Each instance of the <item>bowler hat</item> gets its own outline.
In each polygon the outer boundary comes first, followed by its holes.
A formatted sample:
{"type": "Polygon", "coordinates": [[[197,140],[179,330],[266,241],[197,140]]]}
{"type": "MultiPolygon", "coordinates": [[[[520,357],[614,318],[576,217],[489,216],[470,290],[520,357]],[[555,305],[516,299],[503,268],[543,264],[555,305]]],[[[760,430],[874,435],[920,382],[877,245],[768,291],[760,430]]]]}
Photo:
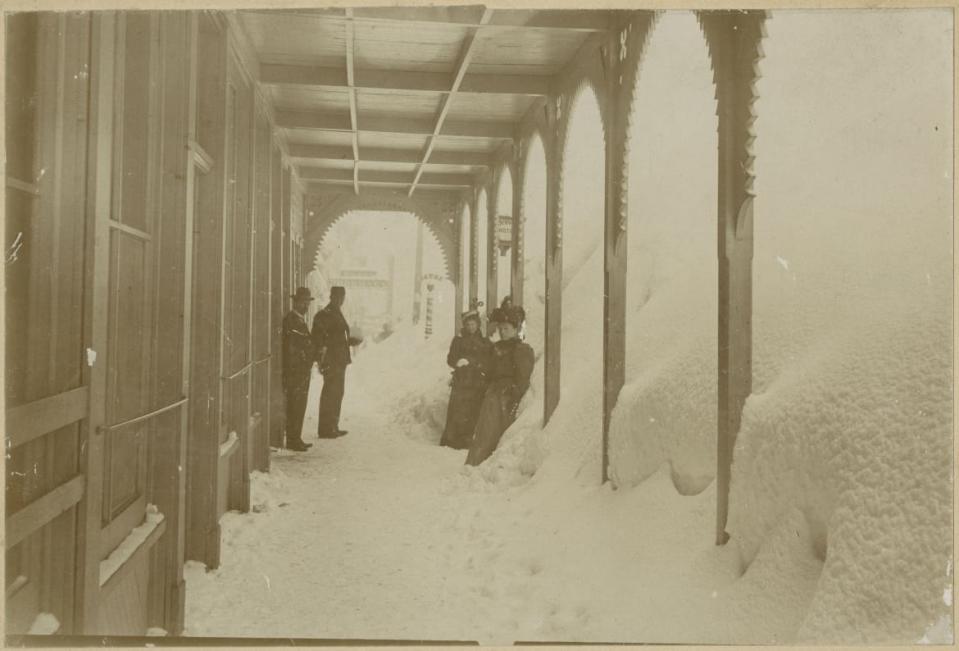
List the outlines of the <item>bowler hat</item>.
{"type": "Polygon", "coordinates": [[[309,289],[305,287],[299,287],[296,291],[291,297],[295,300],[305,300],[312,301],[313,298],[309,289]]]}
{"type": "Polygon", "coordinates": [[[330,296],[345,296],[345,288],[342,286],[333,286],[330,290],[330,296]]]}

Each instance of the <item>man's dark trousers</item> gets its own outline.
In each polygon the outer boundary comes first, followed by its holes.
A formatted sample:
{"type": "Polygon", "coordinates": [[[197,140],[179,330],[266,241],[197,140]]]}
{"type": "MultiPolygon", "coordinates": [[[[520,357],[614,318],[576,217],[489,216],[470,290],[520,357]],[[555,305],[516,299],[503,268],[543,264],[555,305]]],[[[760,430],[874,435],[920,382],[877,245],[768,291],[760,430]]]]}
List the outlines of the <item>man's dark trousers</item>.
{"type": "Polygon", "coordinates": [[[309,382],[307,377],[307,382],[298,385],[294,387],[285,388],[286,408],[286,440],[287,444],[301,441],[301,434],[309,390],[309,382]]]}
{"type": "Polygon", "coordinates": [[[323,371],[323,385],[320,400],[318,434],[319,438],[331,438],[336,436],[339,428],[339,420],[344,390],[346,366],[330,366],[323,371]]]}

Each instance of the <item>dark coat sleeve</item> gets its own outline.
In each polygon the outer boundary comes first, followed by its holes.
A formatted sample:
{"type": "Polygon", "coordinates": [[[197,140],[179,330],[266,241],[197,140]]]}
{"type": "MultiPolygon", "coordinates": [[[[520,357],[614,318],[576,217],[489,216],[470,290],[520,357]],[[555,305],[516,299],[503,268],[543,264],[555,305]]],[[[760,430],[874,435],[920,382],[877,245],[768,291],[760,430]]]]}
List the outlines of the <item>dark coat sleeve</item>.
{"type": "Polygon", "coordinates": [[[447,363],[451,368],[456,368],[456,362],[462,357],[459,353],[459,345],[460,338],[456,335],[451,342],[451,343],[447,358],[447,363]]]}
{"type": "Polygon", "coordinates": [[[311,336],[313,344],[313,352],[314,358],[317,363],[322,363],[323,358],[325,351],[327,334],[325,321],[323,312],[317,312],[313,320],[311,336]]]}
{"type": "Polygon", "coordinates": [[[487,373],[491,365],[491,359],[493,350],[493,346],[488,339],[483,338],[477,347],[474,356],[475,360],[471,360],[471,364],[475,365],[476,370],[482,373],[487,373]]]}
{"type": "Polygon", "coordinates": [[[530,380],[535,361],[535,356],[533,350],[528,344],[520,343],[515,349],[514,354],[513,375],[511,388],[514,405],[519,403],[523,396],[529,388],[530,380]]]}
{"type": "Polygon", "coordinates": [[[281,375],[283,388],[286,389],[288,385],[288,379],[293,357],[291,348],[292,342],[292,337],[290,332],[289,315],[284,318],[282,325],[282,373],[281,375]]]}

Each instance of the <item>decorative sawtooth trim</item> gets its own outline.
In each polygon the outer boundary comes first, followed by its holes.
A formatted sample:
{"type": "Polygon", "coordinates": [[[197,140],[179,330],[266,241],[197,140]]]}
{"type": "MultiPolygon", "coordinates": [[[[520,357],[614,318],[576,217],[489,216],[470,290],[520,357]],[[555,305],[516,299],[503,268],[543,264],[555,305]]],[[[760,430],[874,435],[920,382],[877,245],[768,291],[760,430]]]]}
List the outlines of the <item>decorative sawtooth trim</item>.
{"type": "Polygon", "coordinates": [[[621,138],[615,138],[612,144],[621,143],[620,155],[621,173],[618,182],[618,226],[617,241],[627,230],[629,217],[628,202],[628,192],[633,123],[635,118],[635,108],[638,95],[639,77],[644,54],[661,12],[634,12],[617,36],[619,41],[617,68],[618,82],[621,88],[622,129],[621,138]]]}
{"type": "MultiPolygon", "coordinates": [[[[735,156],[740,165],[733,167],[732,173],[742,175],[738,182],[732,185],[743,193],[740,204],[754,197],[755,163],[754,145],[756,137],[754,126],[756,119],[755,104],[759,96],[757,85],[761,76],[760,63],[764,55],[762,40],[767,37],[766,27],[767,13],[763,11],[698,11],[697,19],[706,41],[713,76],[714,94],[717,102],[716,113],[719,117],[723,112],[742,128],[734,130],[743,137],[734,144],[735,156]],[[736,33],[738,39],[745,39],[740,45],[747,56],[739,57],[727,47],[730,30],[736,33]],[[724,93],[740,94],[747,100],[741,104],[731,103],[724,93]],[[722,75],[731,73],[731,79],[723,79],[722,75]],[[736,88],[729,88],[729,83],[737,83],[736,88]]],[[[741,224],[735,224],[737,232],[741,224]]]]}
{"type": "Polygon", "coordinates": [[[524,139],[519,146],[514,149],[514,159],[512,163],[513,193],[516,198],[513,204],[516,213],[512,217],[515,234],[514,239],[517,249],[516,254],[520,261],[525,254],[525,224],[526,220],[525,209],[525,197],[527,174],[527,163],[529,151],[529,139],[524,139]]]}
{"type": "MultiPolygon", "coordinates": [[[[565,173],[565,160],[566,144],[569,133],[569,121],[568,116],[570,98],[564,94],[553,98],[555,108],[552,143],[547,152],[547,174],[554,173],[555,179],[553,186],[555,194],[555,220],[553,241],[549,243],[553,254],[562,250],[563,240],[564,213],[563,208],[565,173]]],[[[547,197],[548,204],[552,197],[547,197]]]]}
{"type": "Polygon", "coordinates": [[[448,279],[455,280],[451,261],[456,259],[454,252],[455,245],[453,235],[448,221],[453,203],[440,200],[426,200],[419,198],[410,198],[405,195],[363,194],[358,195],[344,193],[337,199],[325,204],[322,214],[314,215],[312,219],[318,218],[316,230],[311,229],[309,240],[316,251],[314,255],[314,269],[318,269],[319,251],[332,227],[351,212],[369,210],[384,210],[410,213],[424,224],[439,244],[444,268],[448,279]]]}
{"type": "MultiPolygon", "coordinates": [[[[606,147],[609,141],[608,110],[608,102],[602,85],[604,81],[585,71],[578,79],[578,83],[571,92],[558,96],[562,102],[561,109],[557,113],[557,121],[555,147],[553,154],[555,158],[557,181],[557,209],[556,240],[552,243],[556,251],[561,249],[563,242],[565,216],[563,208],[565,188],[565,172],[568,144],[571,130],[570,125],[571,110],[587,90],[593,93],[600,111],[603,136],[602,147],[606,147]]],[[[597,65],[600,75],[602,74],[602,67],[597,65]]],[[[587,70],[595,72],[594,67],[587,70]]]]}
{"type": "Polygon", "coordinates": [[[488,266],[487,271],[487,291],[489,291],[489,276],[497,277],[499,256],[496,251],[495,229],[497,212],[499,207],[499,185],[501,178],[501,166],[498,162],[500,154],[494,156],[494,163],[487,186],[487,199],[486,203],[487,221],[487,234],[486,232],[488,266]]]}

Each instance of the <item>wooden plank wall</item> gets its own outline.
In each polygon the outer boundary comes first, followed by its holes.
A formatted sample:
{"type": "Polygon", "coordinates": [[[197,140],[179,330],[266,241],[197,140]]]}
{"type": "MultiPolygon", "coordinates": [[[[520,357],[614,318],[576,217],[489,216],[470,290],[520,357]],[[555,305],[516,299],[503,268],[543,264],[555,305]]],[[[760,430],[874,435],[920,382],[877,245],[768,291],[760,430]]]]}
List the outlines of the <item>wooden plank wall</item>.
{"type": "Polygon", "coordinates": [[[212,12],[23,13],[8,17],[6,43],[7,182],[6,425],[8,453],[6,499],[6,632],[27,632],[40,612],[56,616],[60,633],[143,634],[148,626],[181,633],[184,619],[183,562],[192,558],[215,568],[219,562],[219,518],[225,508],[248,509],[251,469],[268,470],[270,436],[282,427],[282,401],[275,394],[277,325],[287,307],[301,225],[290,167],[274,138],[268,108],[255,100],[254,80],[235,54],[235,38],[222,15],[212,12]],[[118,545],[133,542],[131,554],[118,555],[118,545]]]}
{"type": "Polygon", "coordinates": [[[27,631],[38,612],[53,613],[63,631],[73,628],[78,514],[77,505],[82,495],[80,474],[81,419],[86,415],[84,400],[83,307],[88,288],[83,285],[87,252],[84,247],[88,101],[90,89],[88,79],[81,76],[89,62],[90,16],[80,14],[17,14],[8,17],[6,96],[7,187],[6,194],[6,391],[8,452],[6,482],[6,631],[27,631]]]}

